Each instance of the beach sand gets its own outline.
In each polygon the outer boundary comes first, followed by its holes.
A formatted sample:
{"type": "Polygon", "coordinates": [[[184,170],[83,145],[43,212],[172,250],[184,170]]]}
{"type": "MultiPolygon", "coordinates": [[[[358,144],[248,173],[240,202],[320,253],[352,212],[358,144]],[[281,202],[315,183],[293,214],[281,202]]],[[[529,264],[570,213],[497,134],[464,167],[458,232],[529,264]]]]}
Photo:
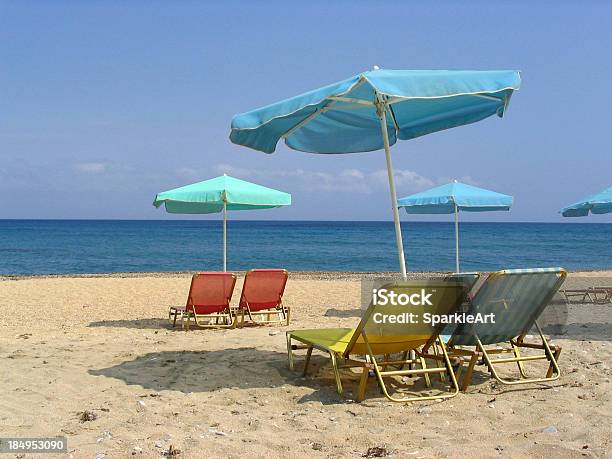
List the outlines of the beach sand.
{"type": "Polygon", "coordinates": [[[570,307],[570,324],[563,335],[553,337],[563,348],[560,363],[563,374],[559,380],[546,385],[506,387],[493,383],[481,367],[469,392],[444,402],[396,404],[385,399],[370,378],[366,401],[357,404],[349,399],[357,381],[345,379],[346,399],[337,395],[326,357],[315,353],[311,373],[305,378],[287,368],[285,330],[325,326],[356,326],[359,315],[359,276],[334,274],[292,275],[287,286],[284,302],[294,310],[291,326],[261,326],[230,330],[170,330],[166,317],[168,305],[184,303],[190,280],[190,274],[124,275],[120,276],[4,278],[0,281],[0,426],[1,436],[67,436],[70,457],[159,457],[171,447],[181,450],[180,457],[361,457],[371,448],[381,447],[394,457],[612,457],[612,324],[612,305],[570,307]],[[93,413],[94,420],[81,420],[84,411],[93,413]]]}

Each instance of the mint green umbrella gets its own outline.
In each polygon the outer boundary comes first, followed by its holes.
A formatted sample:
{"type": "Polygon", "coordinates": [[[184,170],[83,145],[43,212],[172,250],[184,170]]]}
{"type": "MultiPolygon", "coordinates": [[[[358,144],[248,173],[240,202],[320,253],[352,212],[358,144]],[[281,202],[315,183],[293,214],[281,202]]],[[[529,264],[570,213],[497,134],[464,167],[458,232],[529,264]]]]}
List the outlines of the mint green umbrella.
{"type": "Polygon", "coordinates": [[[225,175],[159,193],[155,197],[153,205],[158,208],[164,203],[167,212],[183,214],[202,214],[223,212],[223,270],[227,271],[227,210],[249,210],[273,208],[290,205],[292,200],[290,194],[225,175]]]}

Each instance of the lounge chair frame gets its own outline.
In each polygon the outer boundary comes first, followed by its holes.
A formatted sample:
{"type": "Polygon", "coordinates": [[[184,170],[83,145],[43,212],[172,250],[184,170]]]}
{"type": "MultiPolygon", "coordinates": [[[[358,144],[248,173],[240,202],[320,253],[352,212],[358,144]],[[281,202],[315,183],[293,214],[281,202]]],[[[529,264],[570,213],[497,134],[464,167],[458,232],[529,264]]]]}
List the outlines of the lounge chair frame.
{"type": "Polygon", "coordinates": [[[284,305],[281,300],[278,306],[274,309],[255,311],[252,312],[247,301],[245,301],[247,307],[239,308],[235,308],[234,314],[237,316],[237,321],[238,327],[243,327],[247,321],[245,319],[247,315],[251,322],[258,324],[280,324],[289,325],[290,321],[290,308],[284,305]],[[259,320],[255,320],[254,316],[267,316],[268,318],[273,315],[277,315],[277,319],[273,320],[267,319],[259,320]]]}
{"type": "Polygon", "coordinates": [[[561,290],[568,304],[583,304],[587,303],[596,304],[603,304],[612,303],[612,287],[606,286],[602,286],[600,287],[590,287],[583,289],[567,289],[561,290]]]}
{"type": "Polygon", "coordinates": [[[379,361],[373,352],[366,334],[361,333],[368,352],[364,359],[351,358],[347,353],[339,353],[324,346],[298,339],[288,332],[287,341],[289,368],[293,371],[295,367],[293,351],[300,349],[307,349],[302,375],[306,377],[313,349],[328,353],[334,374],[338,394],[343,396],[343,387],[340,373],[340,369],[361,368],[359,383],[357,392],[356,401],[360,402],[364,400],[368,378],[370,371],[374,371],[379,385],[386,398],[395,402],[409,402],[433,400],[451,398],[458,394],[459,388],[455,373],[456,369],[461,365],[461,359],[449,356],[442,340],[438,336],[436,339],[443,355],[428,354],[415,350],[413,358],[407,358],[408,354],[404,353],[400,359],[390,359],[390,355],[386,355],[379,361]],[[389,376],[409,376],[423,375],[427,389],[431,387],[430,374],[448,375],[450,379],[450,392],[440,394],[398,398],[390,394],[383,378],[389,376]],[[444,364],[443,366],[427,367],[425,359],[432,359],[444,364]],[[304,343],[299,345],[293,344],[292,339],[304,343]],[[397,366],[396,370],[385,370],[390,366],[397,366]],[[408,369],[403,368],[408,365],[408,369]],[[417,366],[421,368],[412,368],[417,366]]]}
{"type": "Polygon", "coordinates": [[[593,304],[603,304],[612,303],[612,286],[603,286],[599,287],[589,287],[589,295],[592,300],[593,304]]]}
{"type": "Polygon", "coordinates": [[[563,294],[567,303],[570,304],[574,304],[595,303],[595,301],[591,295],[591,291],[589,287],[585,289],[565,289],[561,291],[563,294]]]}
{"type": "MultiPolygon", "coordinates": [[[[244,327],[246,315],[249,319],[249,320],[256,324],[280,324],[289,325],[290,321],[290,307],[283,305],[282,297],[288,278],[288,271],[284,270],[277,270],[284,273],[285,277],[281,290],[278,305],[274,308],[252,311],[247,299],[241,294],[240,302],[238,307],[233,310],[236,317],[238,327],[244,327]],[[255,316],[260,316],[264,319],[255,320],[255,316]],[[278,316],[274,321],[270,318],[274,315],[278,316]]],[[[256,270],[251,270],[246,273],[244,282],[246,283],[249,273],[258,271],[256,270]]]]}
{"type": "Polygon", "coordinates": [[[343,396],[343,387],[340,373],[341,369],[361,368],[358,387],[355,400],[359,402],[364,401],[369,372],[374,371],[379,386],[385,397],[394,402],[401,402],[405,403],[452,398],[459,393],[459,387],[455,374],[462,362],[461,358],[449,355],[444,342],[437,331],[426,342],[402,353],[400,358],[392,359],[390,354],[384,354],[380,361],[375,354],[365,330],[365,323],[375,310],[370,306],[362,318],[359,325],[355,330],[344,352],[340,352],[315,342],[294,335],[295,332],[286,332],[287,342],[288,360],[290,371],[295,369],[293,350],[306,349],[306,356],[302,374],[306,377],[313,349],[328,353],[333,370],[338,394],[343,396]],[[447,375],[449,379],[449,392],[432,395],[420,395],[405,397],[398,397],[391,395],[383,378],[393,376],[423,376],[424,381],[427,388],[431,387],[430,374],[438,374],[444,382],[447,375]],[[351,351],[361,336],[367,351],[363,359],[351,357],[351,351]],[[426,358],[436,362],[436,367],[427,367],[426,358]],[[430,353],[428,349],[435,349],[436,344],[441,352],[430,353]],[[302,344],[293,344],[294,339],[302,344]],[[388,371],[387,367],[396,367],[388,371]]]}
{"type": "Polygon", "coordinates": [[[196,326],[203,328],[235,328],[237,324],[235,311],[230,308],[230,312],[217,313],[201,315],[200,316],[211,319],[208,324],[200,324],[197,320],[197,315],[194,315],[193,312],[187,312],[186,307],[180,306],[173,306],[169,308],[168,319],[174,329],[175,328],[177,319],[180,319],[182,328],[188,330],[190,329],[190,319],[193,318],[196,326]],[[225,323],[219,323],[220,320],[225,323]],[[214,324],[210,323],[214,320],[214,324]]]}
{"type": "MultiPolygon", "coordinates": [[[[545,337],[538,323],[534,319],[533,324],[538,332],[540,343],[525,342],[526,333],[513,337],[507,342],[510,346],[491,348],[482,343],[480,336],[474,334],[475,345],[473,350],[466,346],[455,346],[453,336],[447,343],[449,355],[462,358],[467,364],[467,369],[461,380],[461,390],[465,392],[471,383],[474,369],[477,364],[482,364],[486,365],[492,377],[500,383],[506,385],[515,385],[551,382],[558,379],[561,374],[558,362],[562,350],[560,346],[550,344],[549,339],[545,337]],[[538,360],[548,360],[549,364],[545,377],[531,378],[527,375],[524,363],[538,360]],[[519,379],[511,380],[502,378],[496,369],[496,365],[516,363],[519,373],[519,379]],[[521,354],[521,349],[535,349],[544,351],[543,354],[525,356],[521,354]],[[493,357],[501,354],[513,354],[513,357],[493,357]]],[[[559,280],[542,302],[543,306],[548,304],[564,281],[567,275],[565,270],[559,269],[559,280]]],[[[503,271],[489,274],[486,281],[493,280],[507,273],[503,271]]],[[[508,306],[504,301],[504,305],[507,310],[508,306]]],[[[533,274],[543,271],[534,271],[533,274]]]]}
{"type": "MultiPolygon", "coordinates": [[[[193,319],[195,326],[199,328],[235,328],[237,324],[236,316],[229,303],[229,298],[226,307],[223,311],[203,314],[196,314],[190,307],[194,302],[192,295],[192,286],[190,288],[186,306],[173,306],[169,308],[169,320],[175,328],[177,319],[179,316],[183,330],[189,331],[191,327],[191,320],[193,319]],[[201,320],[206,319],[206,324],[201,320]]],[[[235,285],[236,279],[236,275],[232,274],[233,279],[232,292],[235,285]]],[[[194,280],[199,274],[192,275],[192,285],[194,280]]]]}

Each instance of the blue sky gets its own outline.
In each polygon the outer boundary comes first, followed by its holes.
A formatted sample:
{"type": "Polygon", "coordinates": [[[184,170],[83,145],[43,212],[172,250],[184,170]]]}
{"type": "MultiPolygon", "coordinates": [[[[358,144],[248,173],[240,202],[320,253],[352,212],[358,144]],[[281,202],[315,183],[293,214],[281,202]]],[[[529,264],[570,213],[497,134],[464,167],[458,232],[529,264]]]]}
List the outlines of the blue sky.
{"type": "MultiPolygon", "coordinates": [[[[413,2],[311,1],[302,3],[237,1],[211,2],[0,1],[0,185],[2,218],[174,218],[150,205],[156,192],[225,173],[293,193],[294,204],[289,208],[240,213],[232,218],[248,219],[391,220],[383,152],[348,155],[315,155],[295,152],[280,144],[275,154],[267,155],[230,144],[228,137],[232,115],[345,78],[375,66],[400,69],[520,69],[524,80],[504,119],[494,117],[475,124],[396,144],[392,151],[398,175],[398,195],[403,196],[455,178],[515,196],[512,212],[465,215],[465,220],[516,221],[566,221],[555,212],[563,206],[612,185],[611,90],[612,2],[413,2]]],[[[612,222],[611,215],[570,220],[580,222],[612,222]]]]}

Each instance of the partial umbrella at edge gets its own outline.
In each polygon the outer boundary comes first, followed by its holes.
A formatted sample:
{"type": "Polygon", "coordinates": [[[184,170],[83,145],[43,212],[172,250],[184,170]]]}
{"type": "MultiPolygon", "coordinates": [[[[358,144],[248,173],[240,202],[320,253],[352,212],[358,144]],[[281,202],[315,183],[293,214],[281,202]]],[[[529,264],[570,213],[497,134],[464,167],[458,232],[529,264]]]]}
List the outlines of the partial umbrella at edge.
{"type": "Polygon", "coordinates": [[[612,212],[612,187],[609,187],[601,192],[590,196],[583,200],[566,207],[560,211],[564,217],[579,217],[586,216],[590,213],[595,214],[603,214],[612,212]]]}

